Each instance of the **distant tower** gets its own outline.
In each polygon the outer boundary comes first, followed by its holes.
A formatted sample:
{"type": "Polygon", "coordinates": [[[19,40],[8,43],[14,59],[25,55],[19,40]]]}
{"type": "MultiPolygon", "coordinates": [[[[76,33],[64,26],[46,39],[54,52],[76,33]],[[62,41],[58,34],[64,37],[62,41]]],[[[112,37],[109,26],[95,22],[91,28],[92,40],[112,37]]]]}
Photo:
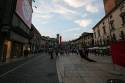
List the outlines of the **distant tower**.
{"type": "Polygon", "coordinates": [[[59,45],[60,41],[60,36],[61,35],[57,34],[57,42],[59,45]]]}
{"type": "Polygon", "coordinates": [[[103,0],[104,4],[105,14],[107,14],[118,4],[122,1],[124,0],[103,0]]]}
{"type": "Polygon", "coordinates": [[[62,44],[62,36],[60,36],[60,44],[62,44]]]}

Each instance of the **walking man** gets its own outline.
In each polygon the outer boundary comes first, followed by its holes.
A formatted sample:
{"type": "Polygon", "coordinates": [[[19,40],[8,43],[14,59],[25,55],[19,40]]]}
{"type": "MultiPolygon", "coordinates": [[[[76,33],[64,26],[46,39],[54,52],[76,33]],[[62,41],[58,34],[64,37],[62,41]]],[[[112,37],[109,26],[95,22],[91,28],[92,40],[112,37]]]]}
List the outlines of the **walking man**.
{"type": "Polygon", "coordinates": [[[51,59],[55,58],[53,56],[53,49],[51,48],[49,48],[49,52],[50,58],[51,59]]]}

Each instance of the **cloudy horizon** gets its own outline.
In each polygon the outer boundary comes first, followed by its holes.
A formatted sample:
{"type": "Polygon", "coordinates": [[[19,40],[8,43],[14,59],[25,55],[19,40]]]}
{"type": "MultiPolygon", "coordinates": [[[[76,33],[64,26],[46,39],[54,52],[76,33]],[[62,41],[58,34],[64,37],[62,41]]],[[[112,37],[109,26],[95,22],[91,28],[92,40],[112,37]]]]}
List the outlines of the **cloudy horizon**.
{"type": "Polygon", "coordinates": [[[37,29],[38,29],[42,36],[46,36],[55,37],[57,36],[55,35],[59,33],[62,37],[64,42],[66,40],[71,40],[77,38],[84,32],[91,32],[93,27],[97,24],[100,19],[103,18],[104,14],[103,1],[101,0],[50,0],[36,0],[35,4],[34,2],[33,5],[33,13],[32,22],[37,29]],[[34,7],[35,6],[37,7],[34,7]]]}

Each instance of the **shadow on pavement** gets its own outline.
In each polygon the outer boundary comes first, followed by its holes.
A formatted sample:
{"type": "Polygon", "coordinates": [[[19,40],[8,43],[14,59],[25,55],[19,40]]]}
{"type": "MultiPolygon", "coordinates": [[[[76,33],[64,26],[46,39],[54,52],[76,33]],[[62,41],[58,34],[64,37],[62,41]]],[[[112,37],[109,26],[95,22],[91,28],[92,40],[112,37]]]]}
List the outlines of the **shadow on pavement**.
{"type": "Polygon", "coordinates": [[[125,81],[124,81],[120,79],[109,79],[108,78],[107,83],[125,83],[125,81]]]}
{"type": "Polygon", "coordinates": [[[82,56],[81,58],[86,60],[90,62],[96,62],[96,61],[85,56],[84,57],[82,56]]]}

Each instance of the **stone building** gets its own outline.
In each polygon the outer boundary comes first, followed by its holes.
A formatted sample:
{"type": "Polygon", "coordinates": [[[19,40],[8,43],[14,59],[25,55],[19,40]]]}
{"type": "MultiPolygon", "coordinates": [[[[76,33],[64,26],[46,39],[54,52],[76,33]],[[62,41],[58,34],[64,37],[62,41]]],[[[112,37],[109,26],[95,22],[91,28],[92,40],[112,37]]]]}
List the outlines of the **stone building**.
{"type": "Polygon", "coordinates": [[[120,41],[125,39],[125,1],[122,1],[122,2],[113,8],[107,15],[103,17],[104,18],[100,20],[95,26],[94,28],[93,26],[94,36],[94,44],[97,46],[104,46],[102,45],[106,46],[110,44],[111,42],[120,41]]]}
{"type": "Polygon", "coordinates": [[[83,33],[82,33],[80,37],[72,41],[71,43],[77,47],[81,48],[85,47],[90,48],[88,47],[93,47],[94,43],[93,37],[93,33],[85,32],[83,33]]]}
{"type": "Polygon", "coordinates": [[[83,39],[82,45],[85,47],[93,47],[94,43],[93,37],[93,33],[84,32],[82,35],[82,41],[83,39]]]}
{"type": "Polygon", "coordinates": [[[70,48],[76,46],[74,47],[82,48],[82,44],[83,40],[82,42],[82,36],[80,36],[80,37],[74,40],[70,41],[69,42],[70,48]]]}
{"type": "Polygon", "coordinates": [[[29,48],[30,29],[31,27],[32,10],[32,1],[30,0],[0,0],[0,61],[6,61],[6,59],[10,59],[11,58],[23,56],[23,52],[24,50],[29,48]]]}
{"type": "Polygon", "coordinates": [[[42,43],[43,39],[40,33],[32,23],[31,27],[30,34],[31,35],[30,44],[31,51],[36,53],[40,51],[42,47],[42,45],[43,41],[42,43]]]}

